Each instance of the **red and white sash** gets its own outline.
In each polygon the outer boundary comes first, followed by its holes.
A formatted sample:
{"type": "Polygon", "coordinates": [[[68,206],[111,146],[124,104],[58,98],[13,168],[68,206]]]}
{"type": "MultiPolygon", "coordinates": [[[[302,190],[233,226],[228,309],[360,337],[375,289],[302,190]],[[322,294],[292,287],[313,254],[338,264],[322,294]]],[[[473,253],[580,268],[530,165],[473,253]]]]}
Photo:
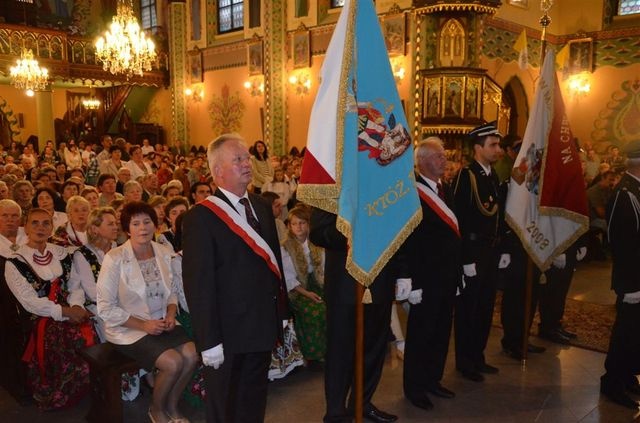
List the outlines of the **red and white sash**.
{"type": "Polygon", "coordinates": [[[281,275],[275,255],[270,247],[267,243],[248,223],[238,212],[222,199],[214,196],[210,196],[199,203],[213,212],[259,256],[264,259],[271,271],[281,280],[281,275]]]}
{"type": "Polygon", "coordinates": [[[418,189],[418,193],[421,200],[423,201],[455,232],[458,237],[461,237],[457,219],[454,213],[434,191],[423,184],[419,182],[416,185],[418,189]]]}

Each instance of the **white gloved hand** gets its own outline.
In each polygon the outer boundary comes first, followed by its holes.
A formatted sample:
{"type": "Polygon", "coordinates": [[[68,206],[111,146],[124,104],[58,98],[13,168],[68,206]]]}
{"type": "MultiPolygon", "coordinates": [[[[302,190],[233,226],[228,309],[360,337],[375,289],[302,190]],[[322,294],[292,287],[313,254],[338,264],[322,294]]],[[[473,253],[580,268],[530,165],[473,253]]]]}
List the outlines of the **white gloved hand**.
{"type": "Polygon", "coordinates": [[[623,299],[623,303],[633,304],[637,304],[640,303],[640,291],[635,291],[637,292],[628,293],[624,294],[623,299]]]}
{"type": "Polygon", "coordinates": [[[498,268],[501,269],[505,269],[510,265],[511,261],[511,259],[510,254],[506,253],[502,254],[501,253],[500,259],[498,264],[498,268]]]}
{"type": "Polygon", "coordinates": [[[457,296],[461,295],[462,291],[466,286],[465,280],[465,276],[463,274],[461,278],[461,283],[462,289],[459,287],[457,287],[456,296],[457,296]]]}
{"type": "Polygon", "coordinates": [[[471,264],[467,264],[463,265],[463,272],[465,276],[469,277],[473,277],[477,275],[476,268],[476,264],[474,263],[469,263],[471,264]]]}
{"type": "Polygon", "coordinates": [[[282,320],[282,326],[284,330],[287,326],[289,322],[288,320],[282,320]]]}
{"type": "Polygon", "coordinates": [[[564,254],[562,254],[554,258],[552,262],[553,266],[559,269],[564,269],[566,266],[566,255],[564,254]]]}
{"type": "Polygon", "coordinates": [[[411,290],[412,280],[409,278],[400,278],[396,280],[396,300],[401,301],[405,300],[410,296],[411,290]]]}
{"type": "Polygon", "coordinates": [[[224,360],[224,356],[223,347],[222,343],[216,346],[201,353],[202,357],[203,364],[206,366],[213,366],[216,370],[223,364],[224,360]]]}
{"type": "Polygon", "coordinates": [[[576,255],[576,260],[578,261],[582,261],[586,255],[587,253],[587,247],[581,247],[577,250],[576,255]]]}
{"type": "Polygon", "coordinates": [[[422,295],[423,291],[422,289],[419,289],[411,291],[408,297],[408,302],[413,305],[414,305],[418,304],[422,302],[422,295]]]}

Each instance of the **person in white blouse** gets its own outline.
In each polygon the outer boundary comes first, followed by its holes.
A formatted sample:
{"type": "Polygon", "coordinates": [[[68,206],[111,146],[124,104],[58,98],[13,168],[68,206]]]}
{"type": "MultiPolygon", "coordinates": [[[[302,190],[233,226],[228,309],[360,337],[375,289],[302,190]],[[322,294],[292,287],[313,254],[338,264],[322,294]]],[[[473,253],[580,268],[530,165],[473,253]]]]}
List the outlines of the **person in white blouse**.
{"type": "Polygon", "coordinates": [[[33,207],[41,208],[49,212],[52,217],[52,223],[54,229],[67,223],[68,219],[67,213],[55,211],[55,198],[57,197],[57,193],[48,187],[42,187],[37,189],[32,200],[33,207]]]}
{"type": "Polygon", "coordinates": [[[152,241],[157,223],[157,217],[152,207],[143,202],[132,202],[125,205],[121,214],[122,227],[129,235],[130,239],[121,246],[110,250],[104,258],[97,285],[97,314],[105,323],[105,337],[120,351],[133,358],[147,370],[157,369],[149,417],[154,422],[163,423],[170,422],[189,422],[178,409],[178,401],[196,366],[198,359],[194,345],[181,326],[176,324],[177,302],[175,275],[171,268],[172,253],[165,247],[152,241]]]}
{"type": "Polygon", "coordinates": [[[280,167],[276,167],[274,170],[273,180],[265,183],[262,187],[262,192],[273,192],[278,194],[282,206],[279,214],[274,217],[279,218],[284,221],[287,217],[288,211],[287,205],[293,194],[290,184],[285,179],[285,175],[284,170],[280,167]]]}
{"type": "Polygon", "coordinates": [[[88,217],[87,235],[88,241],[75,251],[69,281],[69,288],[71,293],[68,304],[83,307],[93,314],[95,327],[101,342],[106,342],[104,322],[97,314],[96,299],[96,285],[105,254],[115,247],[115,241],[118,235],[118,228],[115,211],[110,207],[100,207],[92,211],[88,217]]]}
{"type": "Polygon", "coordinates": [[[69,220],[63,225],[58,227],[51,238],[51,242],[57,245],[68,248],[71,254],[79,247],[87,243],[87,236],[86,232],[89,212],[90,212],[90,204],[85,198],[76,195],[69,198],[66,208],[67,216],[69,220]]]}
{"type": "Polygon", "coordinates": [[[323,361],[326,349],[325,329],[326,325],[326,309],[323,298],[324,274],[324,249],[314,245],[308,240],[310,213],[309,208],[301,204],[292,209],[288,215],[288,233],[286,238],[282,243],[282,255],[284,275],[289,295],[290,303],[295,319],[296,330],[303,355],[307,362],[323,361]]]}
{"type": "Polygon", "coordinates": [[[140,146],[136,145],[131,148],[130,152],[131,160],[127,162],[124,166],[130,170],[132,180],[137,180],[140,176],[144,176],[153,172],[149,164],[143,160],[143,154],[142,150],[140,146]]]}
{"type": "Polygon", "coordinates": [[[79,355],[80,350],[96,341],[95,333],[88,321],[89,315],[83,307],[68,305],[67,298],[69,293],[67,283],[71,266],[71,259],[65,248],[46,243],[52,231],[52,219],[49,211],[39,208],[29,210],[25,225],[25,229],[28,239],[6,263],[5,280],[10,290],[23,308],[34,316],[34,346],[25,348],[25,356],[28,366],[30,387],[38,404],[41,409],[55,409],[69,406],[77,402],[88,389],[89,377],[88,365],[79,355]],[[44,354],[34,353],[36,343],[43,346],[44,354]]]}

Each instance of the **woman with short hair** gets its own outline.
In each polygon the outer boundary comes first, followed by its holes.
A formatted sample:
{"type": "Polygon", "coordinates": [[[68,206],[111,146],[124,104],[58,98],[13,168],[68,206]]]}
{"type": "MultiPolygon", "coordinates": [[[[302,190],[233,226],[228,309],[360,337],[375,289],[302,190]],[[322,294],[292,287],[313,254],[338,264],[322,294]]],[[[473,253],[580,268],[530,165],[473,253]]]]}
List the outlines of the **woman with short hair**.
{"type": "Polygon", "coordinates": [[[171,268],[172,253],[165,247],[153,241],[157,221],[157,217],[152,207],[143,202],[132,202],[125,205],[121,214],[121,226],[129,235],[129,240],[122,245],[111,250],[105,255],[97,286],[97,309],[99,317],[105,321],[105,336],[121,352],[133,358],[147,370],[157,369],[149,416],[153,422],[186,421],[178,409],[178,402],[182,392],[191,377],[198,360],[194,344],[181,326],[176,324],[177,302],[175,274],[171,268]]]}
{"type": "Polygon", "coordinates": [[[87,236],[86,232],[89,212],[90,212],[90,206],[89,201],[82,197],[77,195],[69,198],[66,208],[66,212],[68,219],[67,223],[58,227],[51,238],[51,242],[60,246],[70,248],[71,253],[78,247],[87,244],[87,236]]]}

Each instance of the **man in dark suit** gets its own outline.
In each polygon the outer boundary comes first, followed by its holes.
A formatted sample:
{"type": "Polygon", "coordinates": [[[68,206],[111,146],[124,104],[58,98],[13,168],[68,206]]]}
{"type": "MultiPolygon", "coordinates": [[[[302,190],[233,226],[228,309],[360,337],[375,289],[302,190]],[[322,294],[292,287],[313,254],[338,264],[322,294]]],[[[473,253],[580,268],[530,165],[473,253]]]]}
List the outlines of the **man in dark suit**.
{"type": "Polygon", "coordinates": [[[461,239],[456,217],[451,208],[453,200],[442,184],[440,179],[444,173],[447,162],[442,142],[438,137],[429,137],[419,143],[415,151],[415,160],[418,173],[416,177],[423,215],[423,220],[402,246],[409,265],[413,291],[409,297],[411,308],[408,316],[403,375],[405,397],[417,407],[427,410],[434,407],[427,393],[444,398],[453,398],[456,394],[441,385],[448,349],[453,317],[453,308],[457,288],[462,279],[461,254],[461,239]]]}
{"type": "Polygon", "coordinates": [[[500,192],[498,178],[491,165],[497,161],[501,152],[500,135],[493,122],[474,128],[468,135],[474,154],[474,161],[460,171],[455,184],[454,199],[462,240],[462,258],[465,287],[458,298],[455,311],[456,366],[464,378],[481,383],[484,379],[483,373],[498,374],[497,368],[486,363],[484,353],[490,331],[495,300],[498,264],[499,258],[503,267],[507,267],[510,259],[507,253],[500,257],[497,247],[504,213],[504,199],[500,192]]]}
{"type": "Polygon", "coordinates": [[[217,138],[208,147],[208,162],[218,188],[214,194],[195,206],[185,214],[183,225],[183,273],[185,292],[192,318],[196,344],[202,355],[207,396],[206,407],[207,422],[259,422],[264,420],[267,390],[267,376],[272,350],[282,329],[282,320],[286,303],[279,246],[274,218],[270,207],[258,196],[248,194],[246,189],[252,177],[248,150],[239,135],[227,134],[217,138]]]}
{"type": "Polygon", "coordinates": [[[606,373],[601,377],[601,392],[612,401],[636,411],[639,403],[627,394],[640,395],[640,388],[637,377],[640,372],[640,337],[637,329],[640,322],[640,278],[638,274],[638,265],[640,258],[640,140],[629,142],[625,148],[628,159],[627,164],[628,169],[617,186],[607,208],[608,232],[613,259],[612,274],[612,289],[617,293],[616,318],[612,331],[608,353],[605,362],[606,373]]]}
{"type": "MultiPolygon", "coordinates": [[[[325,388],[326,410],[323,422],[353,422],[353,396],[346,400],[352,386],[354,371],[355,317],[355,302],[363,300],[355,295],[357,281],[346,271],[347,239],[336,229],[336,215],[314,208],[311,218],[310,242],[325,248],[325,296],[327,320],[327,349],[325,357],[325,388]]],[[[363,408],[365,418],[378,423],[393,422],[398,417],[377,409],[371,401],[380,379],[389,340],[391,307],[394,297],[396,279],[403,270],[399,266],[397,258],[392,258],[382,270],[369,288],[372,296],[372,304],[364,304],[364,363],[363,408]]],[[[397,284],[406,291],[405,300],[410,290],[410,280],[400,279],[397,284]]]]}

